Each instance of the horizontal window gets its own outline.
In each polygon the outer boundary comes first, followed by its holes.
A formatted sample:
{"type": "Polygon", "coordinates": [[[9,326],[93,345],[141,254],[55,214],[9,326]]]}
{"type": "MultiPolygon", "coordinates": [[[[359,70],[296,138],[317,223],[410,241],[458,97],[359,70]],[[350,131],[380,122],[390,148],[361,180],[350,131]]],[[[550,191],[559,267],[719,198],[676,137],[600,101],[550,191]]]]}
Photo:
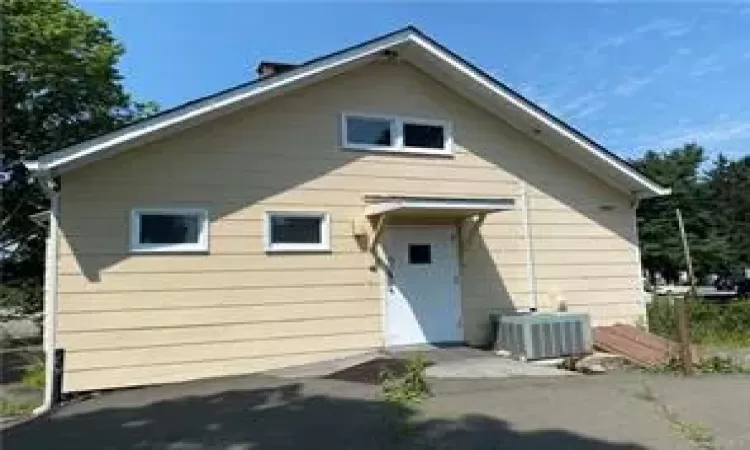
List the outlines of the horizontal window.
{"type": "Polygon", "coordinates": [[[405,122],[403,126],[403,139],[405,147],[414,148],[438,149],[442,150],[446,148],[445,137],[445,127],[440,125],[435,125],[412,123],[405,122]]]}
{"type": "Polygon", "coordinates": [[[342,114],[342,145],[348,149],[431,154],[450,154],[452,141],[451,128],[447,122],[437,120],[354,114],[342,114]]]}
{"type": "Polygon", "coordinates": [[[348,117],[346,123],[346,130],[347,142],[352,144],[369,146],[390,147],[394,146],[392,129],[394,124],[390,119],[373,118],[365,117],[348,117]]]}
{"type": "Polygon", "coordinates": [[[328,213],[312,212],[267,212],[265,218],[265,227],[264,234],[266,251],[272,252],[279,251],[299,252],[312,251],[330,251],[330,219],[328,213]]]}
{"type": "Polygon", "coordinates": [[[141,252],[177,252],[208,251],[208,216],[206,210],[194,209],[135,209],[131,212],[130,233],[131,238],[130,247],[132,251],[141,252]]]}

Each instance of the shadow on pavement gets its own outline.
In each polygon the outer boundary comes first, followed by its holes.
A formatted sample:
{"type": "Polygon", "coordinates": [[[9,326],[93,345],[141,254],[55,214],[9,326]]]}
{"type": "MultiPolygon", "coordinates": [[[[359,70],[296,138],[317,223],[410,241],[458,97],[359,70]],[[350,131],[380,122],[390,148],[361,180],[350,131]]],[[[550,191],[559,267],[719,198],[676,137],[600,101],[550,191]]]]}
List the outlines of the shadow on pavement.
{"type": "MultiPolygon", "coordinates": [[[[417,418],[417,411],[385,404],[379,401],[334,397],[327,395],[303,395],[302,384],[293,383],[271,388],[248,390],[230,390],[209,395],[195,395],[161,401],[141,406],[99,407],[72,414],[64,408],[50,417],[26,423],[4,432],[2,447],[6,450],[71,449],[79,450],[96,449],[149,449],[192,450],[213,449],[238,450],[251,449],[268,450],[302,448],[329,449],[565,449],[646,449],[639,445],[604,442],[560,430],[521,432],[510,429],[506,422],[489,416],[469,415],[456,418],[435,420],[417,418]]],[[[98,399],[110,404],[105,396],[98,399]]]]}

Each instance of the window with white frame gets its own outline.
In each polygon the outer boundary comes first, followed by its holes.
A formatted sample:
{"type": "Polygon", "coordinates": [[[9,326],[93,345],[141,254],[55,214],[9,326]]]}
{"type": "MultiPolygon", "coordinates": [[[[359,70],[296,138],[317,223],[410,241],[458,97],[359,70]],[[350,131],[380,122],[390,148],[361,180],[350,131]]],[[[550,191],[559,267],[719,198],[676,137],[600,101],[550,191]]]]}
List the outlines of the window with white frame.
{"type": "Polygon", "coordinates": [[[265,212],[265,226],[264,235],[266,252],[285,252],[330,251],[330,215],[322,212],[284,211],[280,212],[265,212]]]}
{"type": "Polygon", "coordinates": [[[130,224],[130,249],[135,252],[204,252],[208,250],[208,215],[206,210],[200,209],[165,208],[143,208],[132,210],[130,224]]]}
{"type": "Polygon", "coordinates": [[[362,114],[342,114],[342,121],[341,126],[343,147],[358,150],[388,151],[410,153],[435,154],[452,154],[452,132],[450,124],[446,121],[390,116],[378,116],[362,114]]]}

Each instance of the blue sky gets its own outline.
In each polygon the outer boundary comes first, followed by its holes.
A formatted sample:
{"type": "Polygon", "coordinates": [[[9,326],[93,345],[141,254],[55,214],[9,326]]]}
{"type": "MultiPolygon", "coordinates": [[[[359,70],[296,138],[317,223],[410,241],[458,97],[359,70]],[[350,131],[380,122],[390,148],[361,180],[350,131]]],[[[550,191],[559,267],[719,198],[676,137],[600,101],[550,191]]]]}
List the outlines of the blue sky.
{"type": "Polygon", "coordinates": [[[165,108],[247,81],[254,76],[254,67],[260,59],[301,62],[412,24],[619,154],[633,157],[648,149],[671,148],[695,140],[714,155],[720,151],[734,157],[750,154],[750,4],[642,3],[444,3],[306,3],[206,2],[160,1],[78,2],[84,9],[106,20],[127,49],[120,66],[128,89],[140,100],[154,100],[165,108]]]}

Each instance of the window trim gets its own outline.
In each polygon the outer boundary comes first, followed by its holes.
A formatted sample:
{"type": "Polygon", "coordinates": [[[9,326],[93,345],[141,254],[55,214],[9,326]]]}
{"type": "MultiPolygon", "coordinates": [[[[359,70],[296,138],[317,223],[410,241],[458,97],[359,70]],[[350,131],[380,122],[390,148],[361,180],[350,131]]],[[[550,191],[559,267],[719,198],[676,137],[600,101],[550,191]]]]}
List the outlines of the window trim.
{"type": "Polygon", "coordinates": [[[397,148],[398,140],[400,134],[398,130],[397,123],[393,116],[371,114],[349,113],[341,113],[341,142],[343,147],[351,150],[384,151],[393,150],[397,148]],[[347,120],[350,118],[376,119],[390,121],[390,126],[392,145],[365,144],[361,143],[350,142],[348,138],[348,133],[347,120]]]}
{"type": "Polygon", "coordinates": [[[290,211],[282,210],[272,210],[264,212],[263,221],[263,238],[264,248],[266,253],[280,253],[289,252],[306,253],[327,252],[331,252],[331,221],[329,212],[320,211],[294,210],[290,211]],[[321,232],[321,243],[275,243],[271,242],[271,217],[312,217],[321,219],[320,234],[321,232]]]}
{"type": "Polygon", "coordinates": [[[451,122],[445,120],[391,115],[351,112],[341,112],[340,117],[340,140],[342,148],[346,150],[379,152],[399,154],[410,154],[444,156],[453,156],[453,131],[451,122]],[[348,118],[382,119],[390,121],[391,125],[392,145],[386,146],[349,142],[347,122],[348,118]],[[404,146],[404,124],[440,126],[444,131],[444,149],[404,146]]]}
{"type": "Polygon", "coordinates": [[[201,208],[179,208],[175,207],[143,208],[131,208],[129,225],[130,227],[130,244],[129,248],[132,253],[203,253],[208,252],[209,248],[208,241],[210,222],[208,218],[208,210],[201,208]],[[201,221],[200,226],[197,243],[165,244],[145,244],[140,242],[141,236],[140,218],[144,215],[150,214],[173,215],[189,215],[198,216],[201,221]]]}

